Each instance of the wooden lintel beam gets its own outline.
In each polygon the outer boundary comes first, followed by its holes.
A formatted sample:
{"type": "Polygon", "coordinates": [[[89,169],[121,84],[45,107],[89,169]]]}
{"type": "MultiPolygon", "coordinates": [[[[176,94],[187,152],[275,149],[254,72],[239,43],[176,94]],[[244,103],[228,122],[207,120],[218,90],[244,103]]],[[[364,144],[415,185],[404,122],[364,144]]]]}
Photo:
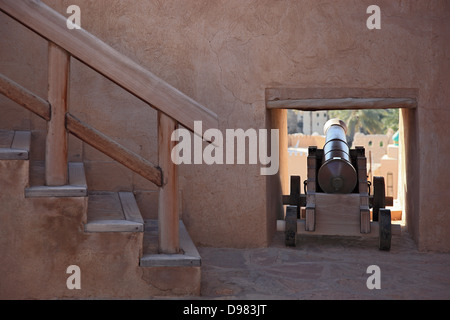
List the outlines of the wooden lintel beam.
{"type": "Polygon", "coordinates": [[[417,108],[417,101],[413,98],[341,98],[337,99],[297,99],[275,100],[270,100],[266,102],[267,109],[294,109],[314,111],[317,110],[332,110],[355,109],[377,109],[400,108],[417,108]]]}

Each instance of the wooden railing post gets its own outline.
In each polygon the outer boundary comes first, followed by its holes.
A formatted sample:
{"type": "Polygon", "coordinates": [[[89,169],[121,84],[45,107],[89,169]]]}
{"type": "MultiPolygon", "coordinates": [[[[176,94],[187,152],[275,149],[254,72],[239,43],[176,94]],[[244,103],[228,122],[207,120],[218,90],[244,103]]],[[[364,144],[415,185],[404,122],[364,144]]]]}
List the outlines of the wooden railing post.
{"type": "Polygon", "coordinates": [[[159,239],[159,253],[172,254],[179,252],[179,227],[178,204],[178,174],[177,165],[171,160],[171,152],[176,142],[171,141],[171,136],[173,132],[177,127],[177,121],[158,111],[158,155],[159,165],[162,170],[162,178],[163,176],[162,186],[159,191],[158,213],[159,239]]]}
{"type": "Polygon", "coordinates": [[[69,69],[70,56],[66,51],[49,41],[48,60],[48,100],[51,106],[51,117],[47,128],[45,170],[46,182],[47,186],[56,186],[68,184],[68,135],[65,126],[65,116],[67,112],[67,108],[69,69]]]}

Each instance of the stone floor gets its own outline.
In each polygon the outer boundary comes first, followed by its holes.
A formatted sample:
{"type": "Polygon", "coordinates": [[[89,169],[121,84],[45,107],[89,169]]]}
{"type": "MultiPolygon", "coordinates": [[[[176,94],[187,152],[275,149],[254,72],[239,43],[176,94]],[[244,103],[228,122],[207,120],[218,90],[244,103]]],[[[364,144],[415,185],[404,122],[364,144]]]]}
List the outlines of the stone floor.
{"type": "Polygon", "coordinates": [[[202,299],[337,299],[450,299],[450,254],[440,253],[419,252],[414,242],[407,232],[403,231],[401,236],[393,236],[391,252],[378,251],[377,239],[369,239],[326,237],[302,237],[295,248],[284,247],[283,233],[277,233],[271,246],[267,248],[247,249],[214,248],[202,247],[198,248],[202,259],[202,299]],[[367,268],[371,265],[379,265],[381,276],[381,289],[368,290],[366,283],[371,274],[367,273],[367,268]]]}

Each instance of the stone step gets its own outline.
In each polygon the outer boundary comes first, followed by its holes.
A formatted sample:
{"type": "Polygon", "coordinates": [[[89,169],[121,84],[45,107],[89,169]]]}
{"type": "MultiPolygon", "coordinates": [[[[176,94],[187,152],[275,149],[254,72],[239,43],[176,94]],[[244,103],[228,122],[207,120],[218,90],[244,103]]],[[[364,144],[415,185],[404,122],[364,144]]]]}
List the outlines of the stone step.
{"type": "Polygon", "coordinates": [[[42,161],[32,161],[30,164],[30,173],[29,175],[30,187],[25,189],[25,197],[29,198],[42,197],[87,197],[87,185],[84,164],[81,162],[69,162],[68,166],[69,180],[69,184],[62,186],[45,186],[45,163],[42,161]]]}
{"type": "Polygon", "coordinates": [[[145,227],[143,251],[143,255],[140,261],[140,266],[143,267],[201,267],[201,257],[195,245],[191,239],[185,226],[181,219],[179,222],[179,231],[180,253],[176,254],[162,254],[158,252],[158,220],[145,220],[145,227]]]}
{"type": "Polygon", "coordinates": [[[88,203],[87,222],[85,225],[85,232],[144,232],[144,222],[140,211],[138,207],[134,196],[132,192],[116,192],[99,191],[95,192],[90,192],[88,198],[88,203]]]}
{"type": "Polygon", "coordinates": [[[29,160],[29,155],[31,139],[31,132],[27,131],[12,131],[0,130],[0,160],[29,160]]]}

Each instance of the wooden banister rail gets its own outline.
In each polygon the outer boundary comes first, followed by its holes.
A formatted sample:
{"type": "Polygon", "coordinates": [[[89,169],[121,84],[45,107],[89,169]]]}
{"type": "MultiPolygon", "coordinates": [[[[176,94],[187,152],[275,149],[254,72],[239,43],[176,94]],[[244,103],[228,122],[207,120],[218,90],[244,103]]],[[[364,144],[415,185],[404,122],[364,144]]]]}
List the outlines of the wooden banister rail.
{"type": "MultiPolygon", "coordinates": [[[[161,169],[140,156],[125,148],[113,140],[109,138],[97,130],[85,124],[69,113],[65,113],[65,128],[71,133],[86,143],[87,143],[152,182],[158,186],[162,186],[162,176],[161,169]]],[[[9,79],[0,73],[0,93],[44,119],[48,121],[50,117],[51,106],[48,102],[9,79]]]]}
{"type": "Polygon", "coordinates": [[[174,119],[188,129],[194,131],[194,121],[202,121],[202,126],[204,130],[218,127],[218,120],[217,115],[170,85],[133,61],[83,29],[69,30],[66,25],[67,18],[55,11],[38,0],[0,0],[0,10],[48,40],[63,48],[73,56],[145,102],[174,119]]]}
{"type": "Polygon", "coordinates": [[[194,132],[194,121],[202,121],[203,130],[219,127],[217,115],[187,96],[83,29],[69,30],[66,25],[66,18],[38,0],[0,0],[0,10],[49,41],[49,81],[48,102],[0,74],[0,92],[14,101],[48,121],[48,127],[46,145],[46,185],[64,185],[67,181],[67,131],[160,187],[158,207],[159,227],[159,249],[161,253],[171,254],[179,252],[178,179],[177,168],[171,159],[171,153],[174,143],[170,138],[173,131],[180,124],[194,132]],[[95,129],[85,124],[69,113],[67,104],[70,61],[70,55],[81,61],[158,111],[158,167],[140,156],[130,151],[95,129]]]}
{"type": "Polygon", "coordinates": [[[51,110],[50,103],[24,88],[15,82],[6,77],[0,73],[0,93],[7,97],[18,104],[31,111],[37,115],[45,120],[49,121],[51,116],[51,110]]]}
{"type": "Polygon", "coordinates": [[[68,112],[66,115],[66,127],[69,132],[88,144],[137,173],[160,187],[162,186],[162,174],[160,169],[142,157],[130,151],[97,130],[85,124],[68,112]]]}

